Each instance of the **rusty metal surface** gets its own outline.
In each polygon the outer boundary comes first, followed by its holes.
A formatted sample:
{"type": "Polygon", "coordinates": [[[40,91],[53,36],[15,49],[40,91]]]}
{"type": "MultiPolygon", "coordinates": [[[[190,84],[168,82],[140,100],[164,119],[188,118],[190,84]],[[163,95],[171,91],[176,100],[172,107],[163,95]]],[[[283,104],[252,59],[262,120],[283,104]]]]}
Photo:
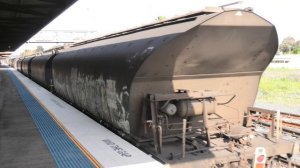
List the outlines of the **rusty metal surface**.
{"type": "MultiPolygon", "coordinates": [[[[252,105],[255,97],[260,75],[272,59],[277,49],[277,36],[274,26],[254,13],[246,11],[227,11],[219,13],[202,14],[178,23],[170,24],[130,34],[119,36],[77,46],[61,52],[53,60],[53,80],[56,93],[97,118],[103,120],[124,131],[138,137],[142,136],[140,130],[140,125],[142,125],[141,114],[143,96],[147,93],[173,93],[176,89],[201,90],[213,90],[223,93],[232,92],[238,96],[228,107],[222,106],[217,107],[217,112],[225,118],[231,115],[238,115],[234,122],[241,122],[245,108],[252,105]]],[[[220,102],[229,98],[225,97],[220,102]]]]}
{"type": "MultiPolygon", "coordinates": [[[[132,85],[134,90],[131,94],[132,97],[130,106],[133,111],[139,111],[141,104],[137,103],[142,99],[144,93],[167,93],[173,92],[178,89],[185,89],[194,91],[205,90],[211,90],[223,93],[232,93],[237,95],[235,99],[227,106],[217,106],[217,113],[233,122],[242,122],[243,114],[248,106],[252,105],[255,98],[261,73],[272,59],[277,49],[277,38],[276,31],[273,25],[254,14],[250,12],[242,12],[242,16],[237,16],[237,11],[229,11],[217,15],[197,26],[190,29],[156,51],[145,61],[137,73],[132,85]]],[[[223,97],[218,99],[219,102],[225,101],[229,97],[223,97]]],[[[139,120],[140,116],[135,115],[133,121],[139,120]]]]}

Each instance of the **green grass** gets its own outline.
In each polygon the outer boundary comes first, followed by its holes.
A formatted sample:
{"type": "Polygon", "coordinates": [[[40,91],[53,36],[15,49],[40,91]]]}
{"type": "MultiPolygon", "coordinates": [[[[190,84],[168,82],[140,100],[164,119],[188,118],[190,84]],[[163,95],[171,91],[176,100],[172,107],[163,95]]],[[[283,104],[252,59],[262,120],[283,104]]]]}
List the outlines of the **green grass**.
{"type": "Polygon", "coordinates": [[[257,97],[257,101],[272,103],[278,103],[284,105],[300,105],[300,69],[296,69],[274,68],[268,68],[264,73],[261,79],[259,87],[259,91],[257,97]]]}

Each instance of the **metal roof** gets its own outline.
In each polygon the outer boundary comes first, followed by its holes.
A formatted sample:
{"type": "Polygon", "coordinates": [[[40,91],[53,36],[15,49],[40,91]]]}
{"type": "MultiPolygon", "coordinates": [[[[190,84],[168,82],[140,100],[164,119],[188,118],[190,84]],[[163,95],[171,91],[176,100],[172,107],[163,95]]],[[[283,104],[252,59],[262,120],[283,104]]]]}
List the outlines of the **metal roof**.
{"type": "Polygon", "coordinates": [[[0,0],[0,52],[7,51],[13,51],[24,43],[47,24],[60,14],[67,8],[78,0],[0,0]]]}

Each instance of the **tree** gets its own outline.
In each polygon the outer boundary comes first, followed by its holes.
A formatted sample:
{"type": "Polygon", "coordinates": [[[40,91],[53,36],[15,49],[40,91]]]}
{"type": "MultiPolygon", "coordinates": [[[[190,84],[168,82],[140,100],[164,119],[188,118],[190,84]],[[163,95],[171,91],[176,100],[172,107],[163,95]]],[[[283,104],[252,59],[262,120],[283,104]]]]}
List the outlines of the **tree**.
{"type": "Polygon", "coordinates": [[[293,50],[292,53],[295,54],[300,54],[300,40],[299,40],[295,42],[293,46],[293,50]]]}
{"type": "Polygon", "coordinates": [[[281,43],[279,47],[280,52],[284,54],[290,53],[289,52],[290,48],[289,47],[287,44],[281,43]]]}
{"type": "Polygon", "coordinates": [[[27,49],[25,50],[21,53],[21,56],[25,57],[31,55],[32,55],[32,51],[27,49]]]}
{"type": "Polygon", "coordinates": [[[289,36],[289,37],[284,38],[282,42],[279,47],[280,51],[284,54],[291,53],[291,51],[292,51],[295,44],[296,43],[294,38],[289,36]]]}
{"type": "Polygon", "coordinates": [[[44,48],[41,46],[37,46],[35,50],[36,53],[39,53],[44,51],[44,48]]]}
{"type": "Polygon", "coordinates": [[[300,40],[296,41],[294,45],[297,47],[300,47],[300,40]]]}
{"type": "Polygon", "coordinates": [[[32,50],[26,49],[21,53],[21,56],[25,57],[33,55],[38,53],[42,53],[44,50],[45,49],[41,46],[37,46],[36,49],[32,50]]]}
{"type": "Polygon", "coordinates": [[[295,54],[300,54],[300,47],[298,47],[294,49],[292,53],[295,54]]]}

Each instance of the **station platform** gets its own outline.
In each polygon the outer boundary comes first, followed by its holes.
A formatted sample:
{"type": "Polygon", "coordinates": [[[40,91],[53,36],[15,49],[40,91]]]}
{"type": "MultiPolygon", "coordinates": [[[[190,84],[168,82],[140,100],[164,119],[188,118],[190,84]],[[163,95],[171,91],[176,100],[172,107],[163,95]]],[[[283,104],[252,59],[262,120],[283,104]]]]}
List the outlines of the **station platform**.
{"type": "Polygon", "coordinates": [[[57,167],[61,168],[70,167],[82,167],[84,168],[95,167],[165,167],[149,155],[143,152],[96,122],[73,107],[66,103],[15,70],[4,66],[0,66],[0,162],[1,168],[22,167],[29,167],[33,168],[42,167],[57,167]]]}

